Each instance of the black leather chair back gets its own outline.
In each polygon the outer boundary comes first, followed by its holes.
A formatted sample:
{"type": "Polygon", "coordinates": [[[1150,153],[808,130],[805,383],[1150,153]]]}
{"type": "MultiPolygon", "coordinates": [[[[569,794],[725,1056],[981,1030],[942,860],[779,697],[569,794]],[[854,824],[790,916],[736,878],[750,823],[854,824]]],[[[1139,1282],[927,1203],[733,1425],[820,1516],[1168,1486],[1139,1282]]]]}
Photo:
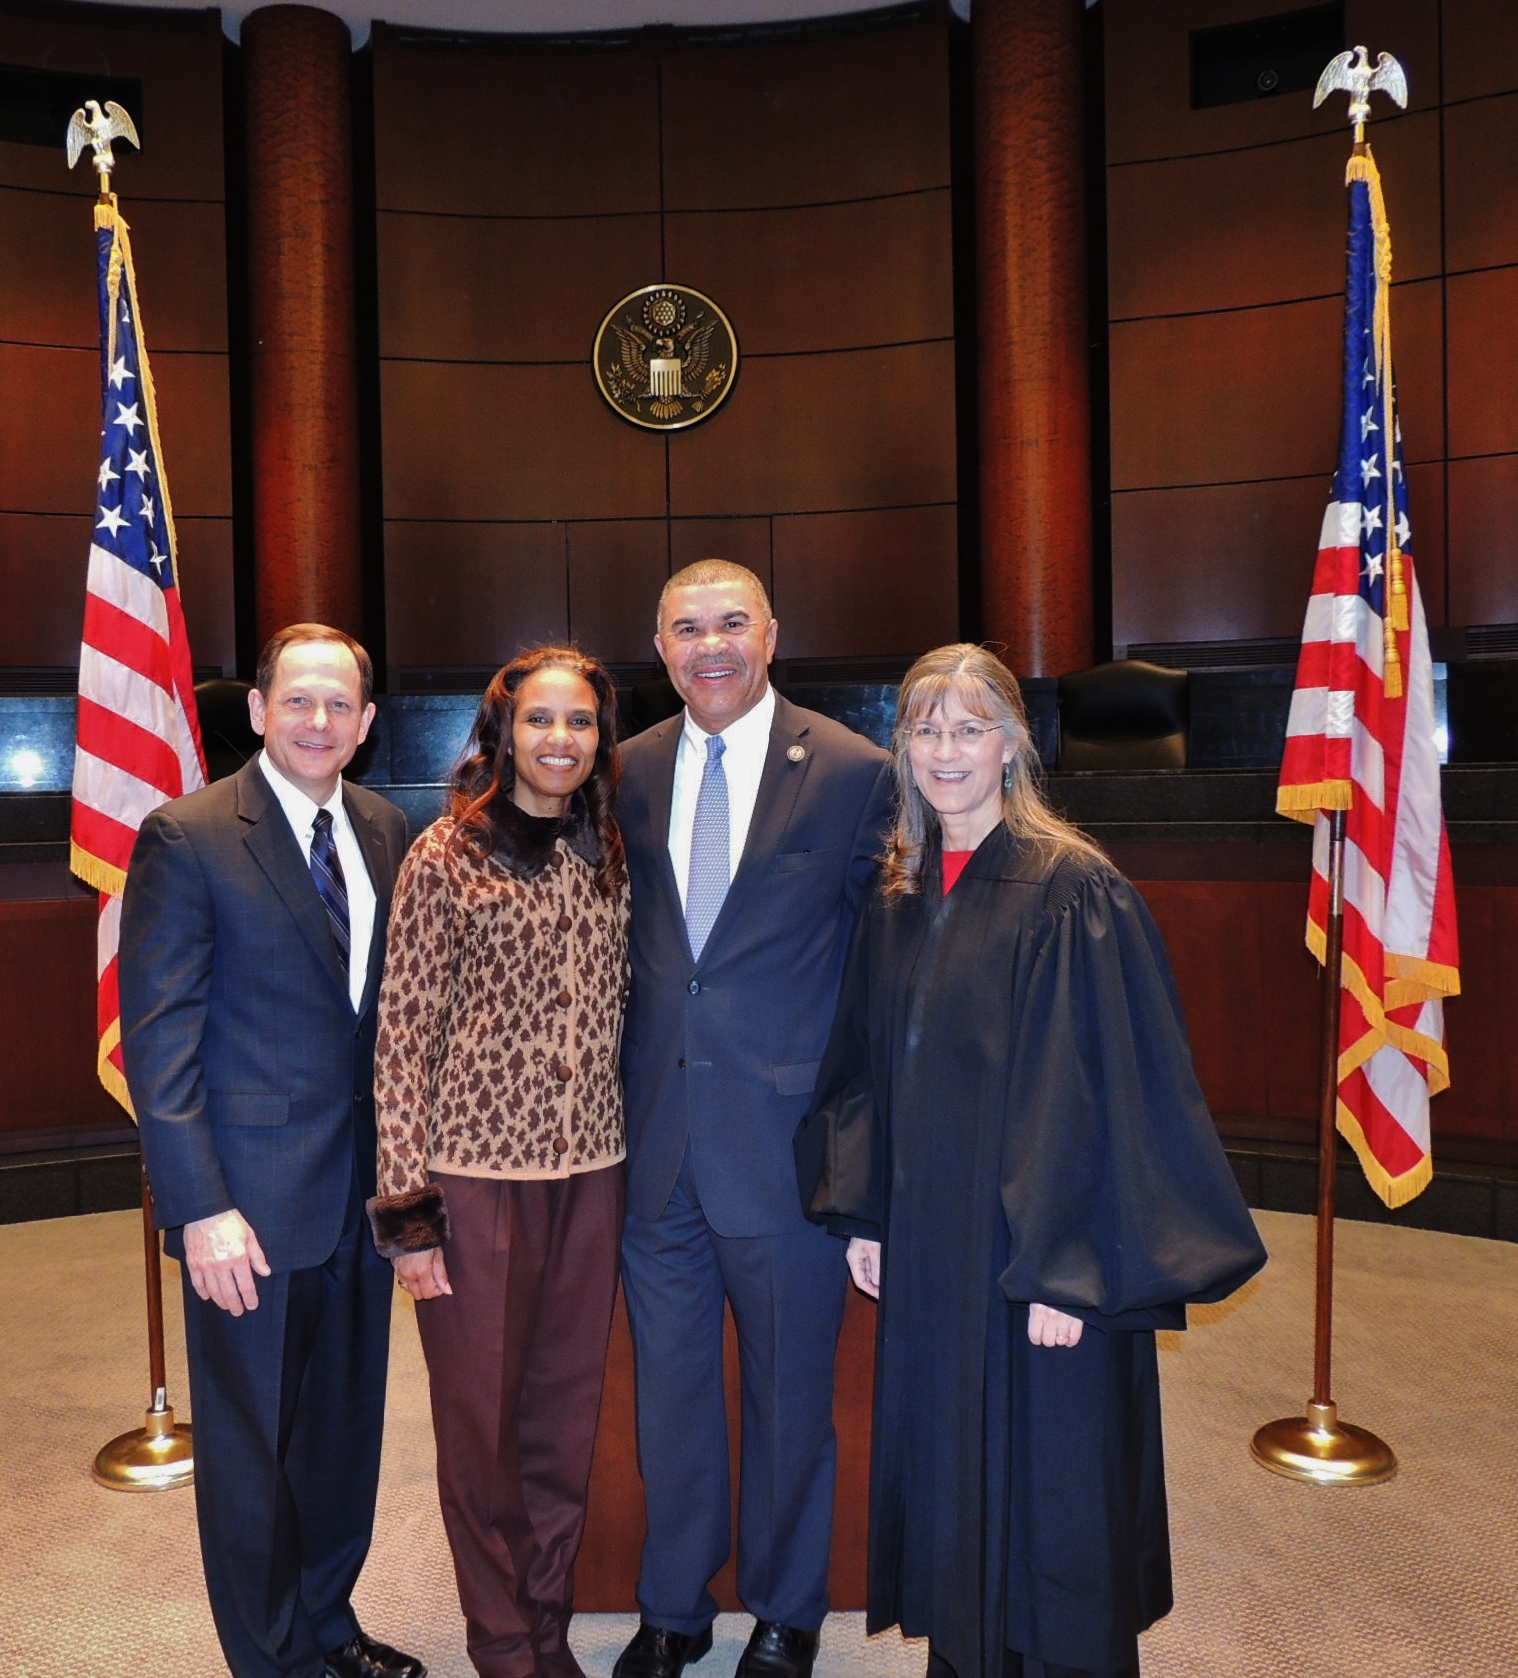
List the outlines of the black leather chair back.
{"type": "Polygon", "coordinates": [[[1127,658],[1059,678],[1058,697],[1060,736],[1058,763],[1059,770],[1117,770],[1136,771],[1185,768],[1189,706],[1187,673],[1127,658]]]}
{"type": "Polygon", "coordinates": [[[252,691],[251,684],[228,678],[215,678],[195,684],[195,694],[209,780],[216,781],[234,773],[261,749],[262,741],[252,728],[248,712],[248,694],[252,691]]]}

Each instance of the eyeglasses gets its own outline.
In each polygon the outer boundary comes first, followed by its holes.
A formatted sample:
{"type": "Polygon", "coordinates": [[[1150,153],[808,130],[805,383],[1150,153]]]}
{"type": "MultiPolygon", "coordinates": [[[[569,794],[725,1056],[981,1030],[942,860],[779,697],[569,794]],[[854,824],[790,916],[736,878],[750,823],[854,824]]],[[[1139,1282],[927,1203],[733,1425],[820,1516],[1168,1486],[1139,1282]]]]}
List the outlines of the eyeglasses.
{"type": "Polygon", "coordinates": [[[929,723],[917,723],[910,726],[904,731],[909,742],[926,746],[933,746],[946,734],[957,745],[973,748],[989,735],[999,732],[1004,725],[999,723],[964,723],[945,730],[929,723]]]}

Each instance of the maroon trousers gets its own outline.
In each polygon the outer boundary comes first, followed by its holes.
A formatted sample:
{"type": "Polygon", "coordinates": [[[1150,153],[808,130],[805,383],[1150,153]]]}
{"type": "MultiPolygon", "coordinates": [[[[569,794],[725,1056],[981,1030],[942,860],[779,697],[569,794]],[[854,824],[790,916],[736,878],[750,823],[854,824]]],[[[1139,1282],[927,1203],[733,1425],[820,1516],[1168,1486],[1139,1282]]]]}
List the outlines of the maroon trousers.
{"type": "Polygon", "coordinates": [[[443,1250],[453,1295],[417,1303],[417,1317],[430,1380],[441,1506],[466,1623],[469,1655],[482,1678],[583,1678],[565,1639],[573,1602],[573,1566],[580,1547],[614,1300],[626,1188],[621,1164],[561,1179],[514,1181],[434,1174],[446,1197],[452,1232],[443,1250]]]}

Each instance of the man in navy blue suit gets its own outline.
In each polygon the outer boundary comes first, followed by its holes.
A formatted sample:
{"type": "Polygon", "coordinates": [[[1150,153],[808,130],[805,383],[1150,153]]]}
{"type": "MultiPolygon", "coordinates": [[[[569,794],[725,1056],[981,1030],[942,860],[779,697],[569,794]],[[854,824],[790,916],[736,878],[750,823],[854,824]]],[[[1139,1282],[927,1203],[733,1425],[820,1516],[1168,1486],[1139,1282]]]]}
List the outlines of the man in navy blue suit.
{"type": "Polygon", "coordinates": [[[716,1605],[709,1585],[731,1550],[729,1451],[723,1387],[724,1299],[731,1305],[741,1351],[743,1403],[737,1588],[756,1620],[738,1678],[808,1678],[825,1614],[836,1457],[832,1417],[833,1371],[847,1278],[836,1244],[801,1214],[791,1140],[808,1103],[834,1011],[845,949],[890,813],[889,757],[853,731],[778,697],[767,680],[778,629],[759,578],[740,566],[709,559],[673,575],[659,600],[657,646],[685,710],[626,743],[619,810],[633,888],[632,988],[623,1036],[629,1171],[622,1276],[636,1352],[638,1445],[649,1523],[639,1583],[640,1629],[616,1663],[615,1678],[674,1678],[709,1650],[716,1605]]]}
{"type": "Polygon", "coordinates": [[[233,1678],[425,1678],[422,1663],[366,1636],[349,1602],[370,1542],[377,1493],[393,1271],[374,1251],[363,1203],[375,1190],[376,1147],[372,1089],[376,1009],[389,904],[408,835],[401,811],[341,776],[373,720],[371,661],[351,637],[318,624],[282,630],[263,651],[249,713],[265,749],[233,776],[152,811],[140,828],[124,894],[119,964],[124,1063],[159,1223],[183,1269],[199,1524],[208,1598],[233,1678]]]}

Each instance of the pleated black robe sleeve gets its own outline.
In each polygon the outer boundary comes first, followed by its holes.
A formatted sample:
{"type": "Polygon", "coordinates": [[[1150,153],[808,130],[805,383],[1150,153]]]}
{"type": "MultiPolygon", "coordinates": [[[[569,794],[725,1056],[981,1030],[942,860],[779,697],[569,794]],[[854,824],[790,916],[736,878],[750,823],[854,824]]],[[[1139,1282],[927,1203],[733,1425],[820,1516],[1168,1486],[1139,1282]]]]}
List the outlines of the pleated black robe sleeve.
{"type": "Polygon", "coordinates": [[[1107,1328],[1174,1327],[1176,1305],[1221,1300],[1261,1268],[1266,1258],[1196,1080],[1178,995],[1160,934],[1136,890],[1115,870],[1067,860],[1050,880],[1044,936],[1031,962],[1014,1025],[1000,1194],[1010,1236],[1011,1261],[999,1279],[1008,1300],[1051,1305],[1107,1328]]]}

